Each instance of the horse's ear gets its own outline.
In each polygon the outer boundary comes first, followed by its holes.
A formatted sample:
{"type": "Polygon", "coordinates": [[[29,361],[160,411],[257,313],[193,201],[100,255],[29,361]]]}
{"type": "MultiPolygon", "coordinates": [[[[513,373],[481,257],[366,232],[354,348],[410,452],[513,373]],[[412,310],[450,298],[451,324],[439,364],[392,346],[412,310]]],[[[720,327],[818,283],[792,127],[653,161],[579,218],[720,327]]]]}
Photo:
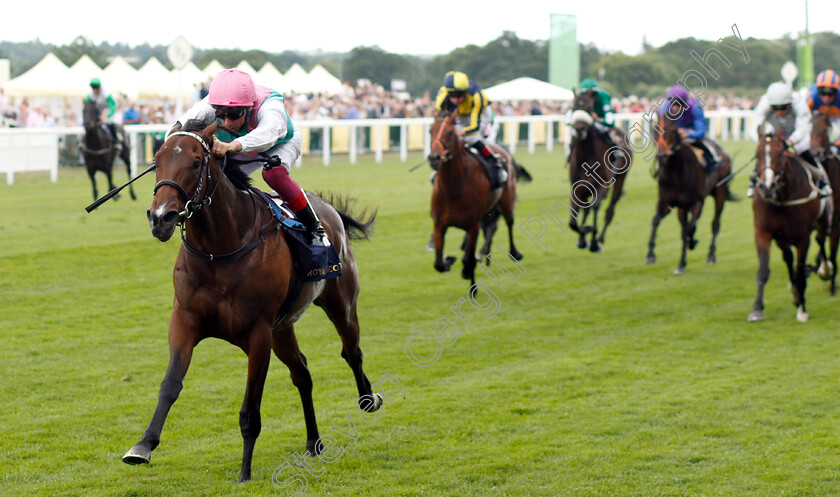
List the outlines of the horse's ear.
{"type": "Polygon", "coordinates": [[[209,143],[212,143],[216,131],[218,127],[218,122],[214,120],[211,124],[199,132],[199,134],[203,139],[209,143]]]}

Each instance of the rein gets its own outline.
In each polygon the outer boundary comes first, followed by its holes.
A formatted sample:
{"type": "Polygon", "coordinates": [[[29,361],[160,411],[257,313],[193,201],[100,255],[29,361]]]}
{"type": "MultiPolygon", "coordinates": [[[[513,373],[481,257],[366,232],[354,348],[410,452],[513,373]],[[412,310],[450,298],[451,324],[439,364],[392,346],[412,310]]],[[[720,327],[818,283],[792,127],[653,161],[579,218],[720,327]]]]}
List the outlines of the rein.
{"type": "MultiPolygon", "coordinates": [[[[185,233],[185,220],[191,218],[193,214],[212,203],[212,197],[222,180],[227,163],[227,156],[222,164],[219,178],[200,202],[198,200],[204,188],[206,175],[208,182],[212,180],[209,170],[211,152],[209,146],[202,137],[194,133],[185,131],[178,131],[171,134],[167,139],[179,135],[189,136],[198,140],[205,152],[198,184],[194,193],[191,197],[182,186],[174,181],[166,179],[159,181],[154,188],[155,195],[161,186],[171,186],[188,199],[183,212],[178,213],[181,218],[178,224],[180,228],[182,243],[185,251],[191,255],[209,262],[233,262],[243,257],[265,241],[270,234],[280,229],[280,224],[274,223],[274,216],[261,228],[257,238],[232,252],[218,255],[201,251],[187,240],[185,233]]],[[[254,231],[256,231],[257,207],[253,192],[248,190],[254,209],[254,231]]]]}

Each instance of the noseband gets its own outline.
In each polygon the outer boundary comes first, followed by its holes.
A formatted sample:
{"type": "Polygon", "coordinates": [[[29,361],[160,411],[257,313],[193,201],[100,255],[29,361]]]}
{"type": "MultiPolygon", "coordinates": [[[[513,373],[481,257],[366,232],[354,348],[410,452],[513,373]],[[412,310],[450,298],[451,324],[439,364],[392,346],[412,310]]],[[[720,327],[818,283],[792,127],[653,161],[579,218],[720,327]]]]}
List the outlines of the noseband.
{"type": "Polygon", "coordinates": [[[160,188],[164,186],[172,186],[184,196],[187,200],[184,210],[178,214],[183,219],[189,219],[197,211],[211,204],[212,200],[212,196],[221,179],[221,178],[215,183],[211,192],[205,196],[203,200],[198,201],[205,185],[205,175],[208,182],[212,179],[209,172],[210,152],[210,148],[203,138],[195,133],[183,131],[178,131],[171,134],[167,139],[171,139],[172,136],[181,135],[189,136],[198,140],[205,152],[199,177],[199,181],[192,196],[190,196],[182,186],[173,180],[165,179],[157,182],[152,193],[155,195],[160,188]]]}
{"type": "MultiPolygon", "coordinates": [[[[450,153],[448,149],[444,144],[442,139],[444,130],[446,127],[445,122],[441,126],[436,136],[432,142],[432,146],[435,143],[439,143],[441,147],[443,154],[440,159],[440,162],[443,163],[447,162],[453,158],[454,154],[450,153]]],[[[449,120],[445,119],[444,121],[449,120]]]]}

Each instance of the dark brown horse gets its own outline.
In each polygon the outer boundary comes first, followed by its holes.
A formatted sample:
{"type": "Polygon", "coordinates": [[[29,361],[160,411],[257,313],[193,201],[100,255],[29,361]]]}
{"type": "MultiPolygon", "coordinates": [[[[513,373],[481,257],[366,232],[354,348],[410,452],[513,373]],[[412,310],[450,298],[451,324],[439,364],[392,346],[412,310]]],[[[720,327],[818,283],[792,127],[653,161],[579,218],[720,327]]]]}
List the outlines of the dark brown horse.
{"type": "Polygon", "coordinates": [[[715,211],[712,226],[712,237],[706,262],[713,265],[716,261],[716,240],[719,233],[721,216],[726,200],[731,198],[728,188],[728,183],[718,184],[722,179],[728,176],[731,170],[730,157],[715,143],[720,160],[718,167],[708,173],[702,164],[698,155],[700,151],[691,146],[682,136],[676,123],[666,111],[660,118],[661,133],[658,138],[657,157],[659,164],[657,175],[659,192],[655,215],[652,221],[652,229],[646,262],[651,265],[657,261],[654,251],[657,229],[662,219],[670,212],[673,207],[677,208],[681,226],[682,250],[678,267],[674,270],[674,274],[681,274],[685,272],[687,251],[695,248],[698,242],[694,237],[698,220],[702,212],[706,196],[712,196],[715,201],[715,211]]]}
{"type": "Polygon", "coordinates": [[[820,251],[817,258],[818,275],[823,279],[830,281],[830,293],[835,296],[836,290],[837,263],[838,245],[840,241],[840,157],[836,148],[832,146],[829,138],[830,124],[828,114],[816,110],[812,115],[811,153],[821,162],[827,174],[832,189],[833,211],[830,226],[830,244],[828,256],[825,249],[825,234],[818,231],[817,240],[820,251]]]}
{"type": "MultiPolygon", "coordinates": [[[[109,191],[114,189],[112,178],[112,166],[117,155],[117,151],[110,134],[100,123],[100,114],[94,101],[89,100],[84,102],[83,119],[85,134],[81,148],[88,174],[92,183],[94,200],[99,197],[95,179],[95,172],[100,171],[106,175],[109,191]]],[[[128,177],[131,177],[130,158],[130,150],[126,139],[120,153],[120,157],[126,165],[128,177]]],[[[130,196],[134,200],[136,196],[133,190],[133,186],[129,185],[130,196]]],[[[118,195],[114,197],[116,201],[118,195]]]]}
{"type": "Polygon", "coordinates": [[[757,277],[757,294],[753,308],[748,317],[748,321],[764,320],[763,290],[769,278],[769,252],[771,243],[774,239],[782,252],[789,274],[789,286],[793,295],[793,302],[797,309],[797,320],[803,322],[809,320],[805,305],[805,294],[807,273],[806,262],[811,233],[815,229],[827,230],[829,209],[823,208],[828,202],[821,201],[811,173],[799,157],[789,153],[780,127],[774,135],[766,135],[759,129],[759,144],[756,151],[757,183],[753,202],[755,239],[759,262],[757,277]],[[796,265],[794,269],[792,247],[796,248],[796,265]]]}
{"type": "MultiPolygon", "coordinates": [[[[479,160],[468,152],[456,133],[455,124],[457,112],[440,111],[430,129],[432,138],[431,151],[429,158],[430,166],[438,171],[434,182],[431,200],[431,214],[434,224],[433,240],[435,252],[435,269],[440,272],[448,271],[456,258],[451,256],[444,259],[443,250],[445,233],[449,227],[456,227],[467,231],[463,246],[464,251],[462,277],[475,284],[476,250],[477,240],[482,218],[495,207],[499,209],[508,226],[510,253],[515,259],[520,260],[523,255],[515,248],[513,236],[514,207],[516,199],[516,171],[512,164],[512,159],[508,152],[500,147],[494,147],[494,151],[503,158],[508,171],[508,180],[501,187],[491,191],[490,182],[479,160]]],[[[485,231],[485,248],[488,255],[494,230],[488,227],[485,231]]]]}
{"type": "Polygon", "coordinates": [[[616,129],[615,133],[618,137],[618,142],[614,144],[595,127],[593,115],[595,102],[589,92],[576,93],[571,120],[573,139],[569,159],[569,176],[571,187],[570,195],[573,211],[568,225],[579,234],[578,247],[582,249],[588,247],[593,252],[601,252],[607,230],[613,218],[616,204],[623,194],[623,185],[631,164],[632,158],[623,130],[616,129]],[[598,228],[598,210],[611,189],[610,200],[604,216],[604,225],[599,235],[598,228]],[[586,225],[586,219],[592,212],[592,225],[586,225]],[[591,232],[591,239],[588,246],[585,237],[591,232]],[[579,223],[581,209],[584,215],[579,223]]]}
{"type": "Polygon", "coordinates": [[[359,344],[360,333],[356,307],[359,290],[359,278],[350,242],[351,238],[367,237],[375,215],[365,222],[354,219],[313,194],[309,196],[340,258],[343,272],[339,278],[303,283],[296,275],[290,245],[266,206],[249,187],[247,176],[236,168],[222,168],[210,152],[216,125],[200,130],[188,123],[183,130],[172,134],[155,156],[157,181],[154,198],[147,214],[153,236],[163,241],[169,240],[177,226],[181,225],[183,242],[174,266],[174,306],[169,325],[170,361],[161,386],[157,406],[141,441],[127,452],[123,461],[133,464],[150,462],[151,452],[158,446],[162,427],[169,411],[179,394],[195,346],[206,337],[220,338],[240,347],[249,358],[245,395],[240,414],[240,426],[244,444],[240,481],[250,480],[253,449],[261,428],[260,405],[272,350],[288,368],[302,400],[307,436],[306,450],[313,455],[322,451],[312,399],[312,379],[294,333],[294,324],[312,303],[321,307],[335,326],[342,341],[342,356],[353,371],[359,395],[358,405],[363,410],[374,411],[381,405],[381,396],[372,393],[371,385],[362,369],[363,356],[359,344]]]}

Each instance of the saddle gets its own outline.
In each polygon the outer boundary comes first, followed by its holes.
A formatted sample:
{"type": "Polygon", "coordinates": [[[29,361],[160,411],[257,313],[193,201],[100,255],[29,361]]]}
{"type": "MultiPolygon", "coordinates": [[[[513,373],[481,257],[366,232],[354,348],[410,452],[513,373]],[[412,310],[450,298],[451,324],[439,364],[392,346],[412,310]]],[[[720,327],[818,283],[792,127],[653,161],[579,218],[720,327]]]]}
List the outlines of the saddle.
{"type": "Polygon", "coordinates": [[[336,278],[342,274],[342,264],[333,246],[310,245],[311,237],[307,235],[306,228],[296,217],[293,211],[287,207],[280,197],[273,191],[267,194],[257,189],[252,187],[252,191],[265,201],[290,242],[293,255],[295,270],[300,281],[309,282],[336,278]]]}
{"type": "Polygon", "coordinates": [[[720,155],[716,143],[711,140],[704,138],[704,139],[695,141],[694,143],[689,143],[689,146],[703,168],[708,173],[716,169],[720,166],[722,157],[720,155]],[[710,168],[706,158],[706,153],[701,146],[696,142],[701,141],[703,146],[705,146],[713,162],[712,168],[710,168]]]}
{"type": "Polygon", "coordinates": [[[506,163],[500,156],[494,154],[498,162],[498,166],[492,163],[474,148],[470,146],[466,148],[479,162],[481,164],[490,184],[491,191],[502,187],[504,182],[502,179],[500,169],[508,167],[506,163]]]}

